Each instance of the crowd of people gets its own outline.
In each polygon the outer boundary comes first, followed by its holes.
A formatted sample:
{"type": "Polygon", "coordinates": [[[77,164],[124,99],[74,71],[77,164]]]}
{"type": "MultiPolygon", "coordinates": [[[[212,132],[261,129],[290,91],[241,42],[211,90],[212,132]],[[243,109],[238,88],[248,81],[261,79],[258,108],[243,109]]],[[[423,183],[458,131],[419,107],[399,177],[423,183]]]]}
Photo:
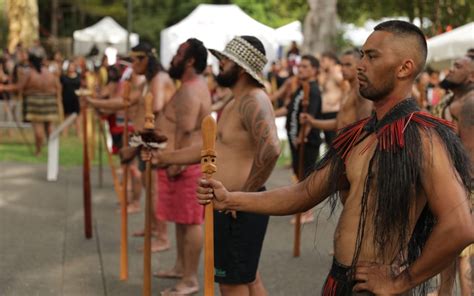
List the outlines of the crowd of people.
{"type": "MultiPolygon", "coordinates": [[[[132,120],[131,131],[141,131],[145,123],[145,95],[152,94],[156,131],[168,138],[167,147],[161,151],[144,149],[130,160],[132,194],[128,204],[128,213],[139,213],[146,160],[156,165],[153,174],[153,251],[159,252],[170,248],[167,223],[176,223],[177,255],[174,267],[154,273],[158,277],[178,279],[174,288],[164,291],[164,295],[190,295],[200,290],[197,274],[203,243],[203,205],[214,202],[215,278],[223,295],[267,295],[258,270],[259,259],[270,215],[287,215],[304,212],[301,223],[314,220],[311,208],[328,199],[334,210],[338,203],[343,205],[334,237],[334,261],[321,295],[375,295],[405,293],[417,287],[424,293],[429,290],[424,283],[440,273],[435,293],[451,296],[458,271],[462,295],[471,295],[473,288],[469,258],[474,252],[474,227],[472,215],[472,171],[470,159],[474,159],[474,48],[458,59],[449,71],[442,73],[425,66],[427,48],[424,34],[415,26],[404,21],[388,21],[377,26],[361,49],[350,49],[339,55],[327,51],[320,55],[302,54],[294,42],[285,57],[273,62],[266,78],[262,74],[267,61],[264,45],[258,38],[251,36],[236,36],[223,49],[207,49],[201,41],[191,38],[181,44],[167,72],[161,65],[154,48],[144,41],[132,49],[130,54],[111,63],[105,54],[103,60],[81,57],[64,61],[58,52],[48,61],[39,45],[28,50],[19,46],[14,54],[4,54],[0,69],[2,99],[7,101],[18,95],[23,99],[23,120],[31,122],[35,132],[36,154],[40,153],[45,137],[51,130],[51,124],[73,113],[80,114],[80,104],[92,105],[108,122],[116,153],[121,149],[124,116],[132,120]],[[281,148],[275,124],[277,116],[285,116],[295,184],[271,191],[264,188],[278,158],[281,148]],[[216,148],[219,169],[212,180],[202,180],[199,164],[201,155],[200,125],[203,118],[212,112],[218,113],[216,148]],[[208,51],[219,61],[219,72],[216,76],[208,64],[208,51]],[[75,92],[81,87],[90,89],[94,95],[81,102],[75,92]],[[129,94],[124,92],[125,80],[131,85],[129,94]]],[[[143,230],[133,234],[142,237],[143,230]]]]}

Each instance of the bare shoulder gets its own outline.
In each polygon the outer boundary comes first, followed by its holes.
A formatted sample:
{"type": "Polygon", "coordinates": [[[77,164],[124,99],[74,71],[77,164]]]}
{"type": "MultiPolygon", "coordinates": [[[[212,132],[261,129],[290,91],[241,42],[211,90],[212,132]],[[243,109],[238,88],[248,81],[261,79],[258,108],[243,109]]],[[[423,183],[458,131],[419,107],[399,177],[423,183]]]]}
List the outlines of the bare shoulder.
{"type": "Polygon", "coordinates": [[[243,98],[240,102],[238,107],[242,123],[245,129],[250,130],[257,130],[265,126],[270,129],[273,130],[275,126],[274,119],[274,114],[273,109],[267,94],[261,89],[256,89],[251,91],[250,91],[248,95],[243,98]]]}

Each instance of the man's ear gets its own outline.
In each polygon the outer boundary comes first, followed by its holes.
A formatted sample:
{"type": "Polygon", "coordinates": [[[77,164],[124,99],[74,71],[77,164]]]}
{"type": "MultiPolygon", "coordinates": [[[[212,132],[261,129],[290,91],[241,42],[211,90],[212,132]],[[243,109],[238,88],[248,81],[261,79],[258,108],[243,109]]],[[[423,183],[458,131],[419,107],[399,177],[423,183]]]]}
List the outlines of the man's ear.
{"type": "Polygon", "coordinates": [[[408,59],[404,60],[402,65],[401,65],[397,74],[397,78],[406,79],[404,78],[410,77],[414,74],[416,66],[415,67],[415,62],[411,59],[408,59]]]}
{"type": "Polygon", "coordinates": [[[194,65],[195,61],[195,60],[194,58],[190,58],[186,61],[186,65],[192,67],[194,65]]]}

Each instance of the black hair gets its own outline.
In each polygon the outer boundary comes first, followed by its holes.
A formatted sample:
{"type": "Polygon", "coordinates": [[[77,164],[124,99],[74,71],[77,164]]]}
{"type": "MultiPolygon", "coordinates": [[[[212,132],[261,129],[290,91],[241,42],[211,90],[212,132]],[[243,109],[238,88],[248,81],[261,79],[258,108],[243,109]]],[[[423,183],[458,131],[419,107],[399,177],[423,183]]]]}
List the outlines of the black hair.
{"type": "Polygon", "coordinates": [[[319,60],[315,57],[313,55],[307,54],[301,57],[302,60],[308,60],[313,68],[319,70],[320,64],[319,60]]]}
{"type": "Polygon", "coordinates": [[[194,58],[194,68],[197,74],[201,74],[206,69],[207,65],[207,58],[208,54],[207,50],[202,41],[199,40],[195,38],[189,38],[186,42],[188,45],[185,56],[187,60],[189,58],[194,58]]]}
{"type": "Polygon", "coordinates": [[[321,54],[321,57],[325,57],[330,59],[334,61],[336,64],[340,64],[340,62],[336,54],[330,51],[326,51],[321,54]]]}
{"type": "Polygon", "coordinates": [[[144,52],[148,58],[148,62],[146,71],[145,76],[147,80],[147,81],[151,81],[155,75],[159,72],[164,70],[163,66],[161,64],[158,60],[157,58],[155,49],[149,43],[145,42],[140,42],[139,44],[132,48],[133,53],[134,52],[144,52]]]}
{"type": "Polygon", "coordinates": [[[239,37],[245,40],[249,43],[255,48],[260,51],[263,55],[266,55],[266,51],[264,46],[262,42],[257,38],[253,36],[244,35],[239,37]]]}
{"type": "Polygon", "coordinates": [[[41,73],[42,64],[43,58],[34,54],[30,53],[28,56],[28,59],[29,61],[32,65],[35,70],[39,73],[41,73]]]}
{"type": "Polygon", "coordinates": [[[417,44],[419,48],[416,50],[421,54],[421,58],[417,67],[417,75],[421,72],[424,67],[426,61],[427,53],[427,45],[425,36],[421,29],[411,23],[405,21],[395,20],[391,20],[389,21],[383,22],[374,27],[374,31],[382,31],[389,32],[397,36],[402,37],[410,37],[415,38],[417,44]]]}
{"type": "Polygon", "coordinates": [[[355,57],[356,59],[360,59],[361,58],[361,54],[360,50],[356,47],[355,48],[348,50],[347,50],[342,54],[343,56],[346,55],[351,55],[355,57]]]}
{"type": "Polygon", "coordinates": [[[114,65],[107,67],[107,69],[108,74],[107,77],[108,77],[108,81],[106,82],[119,82],[121,77],[119,69],[115,66],[114,65]]]}

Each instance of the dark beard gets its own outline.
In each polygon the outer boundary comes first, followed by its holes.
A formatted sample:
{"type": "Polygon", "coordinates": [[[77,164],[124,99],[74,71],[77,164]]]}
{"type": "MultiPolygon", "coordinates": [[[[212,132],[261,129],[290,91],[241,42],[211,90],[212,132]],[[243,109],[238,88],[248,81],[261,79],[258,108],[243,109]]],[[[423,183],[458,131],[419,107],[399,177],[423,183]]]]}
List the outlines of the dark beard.
{"type": "Polygon", "coordinates": [[[184,72],[185,64],[184,62],[181,63],[175,66],[172,63],[171,65],[168,72],[171,78],[176,79],[181,79],[184,72]]]}
{"type": "Polygon", "coordinates": [[[443,79],[439,84],[440,87],[446,90],[453,90],[458,88],[462,85],[461,83],[457,83],[450,81],[446,79],[443,79]]]}
{"type": "Polygon", "coordinates": [[[366,84],[364,88],[359,87],[359,94],[363,97],[371,101],[376,102],[382,99],[388,95],[394,89],[394,85],[393,81],[385,83],[382,88],[378,89],[376,89],[368,80],[364,82],[366,84]]]}
{"type": "Polygon", "coordinates": [[[221,73],[216,77],[216,81],[220,86],[225,87],[230,87],[234,86],[238,79],[238,72],[239,68],[237,66],[233,66],[227,73],[221,73]]]}

